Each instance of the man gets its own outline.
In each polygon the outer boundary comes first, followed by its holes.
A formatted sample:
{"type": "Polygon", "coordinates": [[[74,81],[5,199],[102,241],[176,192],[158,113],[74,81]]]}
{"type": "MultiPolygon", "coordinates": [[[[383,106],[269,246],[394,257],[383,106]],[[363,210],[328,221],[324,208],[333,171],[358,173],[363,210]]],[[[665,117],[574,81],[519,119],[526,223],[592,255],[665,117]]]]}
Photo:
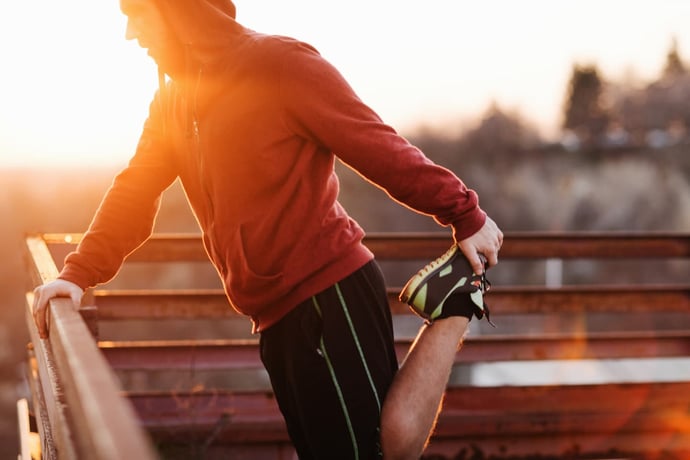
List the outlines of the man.
{"type": "Polygon", "coordinates": [[[126,38],[137,40],[169,78],[154,98],[134,157],[114,180],[77,250],[68,256],[58,279],[36,289],[34,314],[41,337],[47,337],[46,305],[55,296],[69,296],[77,306],[85,289],[113,278],[124,258],[150,236],[161,193],[179,176],[202,230],[204,246],[220,275],[233,308],[250,317],[261,342],[261,353],[292,440],[301,459],[419,458],[432,431],[458,345],[473,314],[481,318],[484,265],[495,266],[503,234],[478,206],[477,196],[449,171],[431,162],[363,104],[337,71],[310,46],[293,39],[256,33],[235,22],[235,8],[230,0],[120,0],[121,9],[128,17],[126,38]],[[406,288],[402,296],[427,321],[399,370],[394,350],[392,327],[383,278],[369,250],[361,242],[364,232],[337,202],[338,184],[334,169],[336,156],[404,205],[435,218],[442,225],[452,227],[455,242],[449,252],[421,271],[406,288]],[[451,270],[454,276],[440,278],[451,270]]]}

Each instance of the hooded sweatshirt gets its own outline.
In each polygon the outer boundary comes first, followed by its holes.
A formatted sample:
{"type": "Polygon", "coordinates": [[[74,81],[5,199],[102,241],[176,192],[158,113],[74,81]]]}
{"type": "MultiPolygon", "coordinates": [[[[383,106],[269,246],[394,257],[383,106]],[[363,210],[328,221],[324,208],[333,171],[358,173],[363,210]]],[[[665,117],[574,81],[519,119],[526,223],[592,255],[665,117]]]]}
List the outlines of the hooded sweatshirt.
{"type": "Polygon", "coordinates": [[[454,173],[434,163],[379,118],[355,93],[338,71],[312,47],[292,38],[261,34],[239,25],[234,18],[234,5],[226,0],[178,0],[160,3],[161,10],[185,48],[187,68],[183,76],[173,78],[154,97],[135,153],[128,165],[115,178],[75,252],[68,255],[59,277],[86,289],[112,279],[125,259],[151,235],[161,193],[179,177],[202,232],[204,246],[219,274],[232,307],[252,319],[254,333],[267,329],[300,303],[336,283],[373,259],[373,255],[362,243],[364,232],[337,201],[339,186],[334,167],[337,157],[396,201],[420,213],[432,216],[440,225],[452,227],[456,242],[476,233],[485,222],[485,213],[479,208],[477,196],[454,173]]]}

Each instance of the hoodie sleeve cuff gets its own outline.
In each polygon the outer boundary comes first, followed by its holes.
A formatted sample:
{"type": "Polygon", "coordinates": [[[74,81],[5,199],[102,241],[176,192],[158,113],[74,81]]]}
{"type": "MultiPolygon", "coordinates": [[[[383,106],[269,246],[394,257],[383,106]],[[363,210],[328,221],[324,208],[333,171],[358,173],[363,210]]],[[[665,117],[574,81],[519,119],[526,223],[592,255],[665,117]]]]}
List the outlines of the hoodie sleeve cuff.
{"type": "Polygon", "coordinates": [[[455,242],[457,243],[477,233],[485,224],[487,215],[484,211],[477,207],[475,211],[470,215],[465,217],[461,220],[452,223],[453,237],[455,242]]]}
{"type": "Polygon", "coordinates": [[[59,274],[57,278],[73,283],[80,287],[84,291],[93,286],[93,283],[89,282],[88,277],[80,274],[78,270],[73,267],[69,265],[66,265],[59,274]]]}

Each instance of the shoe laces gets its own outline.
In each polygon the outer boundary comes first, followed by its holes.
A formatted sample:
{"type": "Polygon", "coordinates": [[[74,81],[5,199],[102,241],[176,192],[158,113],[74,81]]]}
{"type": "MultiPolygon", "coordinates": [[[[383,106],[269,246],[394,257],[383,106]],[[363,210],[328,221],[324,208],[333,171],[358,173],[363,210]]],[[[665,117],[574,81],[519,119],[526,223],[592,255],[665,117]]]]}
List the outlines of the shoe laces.
{"type": "Polygon", "coordinates": [[[486,270],[488,263],[487,259],[482,255],[480,253],[480,259],[482,262],[484,269],[480,275],[475,274],[473,277],[471,284],[480,289],[483,295],[491,289],[491,284],[486,275],[486,270]]]}
{"type": "Polygon", "coordinates": [[[475,275],[476,277],[472,284],[473,284],[479,288],[483,294],[487,293],[491,288],[491,284],[487,277],[486,276],[486,272],[484,272],[480,275],[475,275]]]}
{"type": "MultiPolygon", "coordinates": [[[[486,275],[486,270],[484,270],[481,275],[475,275],[471,284],[475,286],[481,291],[482,295],[486,294],[491,288],[491,284],[486,275]]],[[[483,301],[483,314],[486,318],[490,325],[495,328],[496,326],[493,322],[490,317],[490,312],[489,307],[484,298],[483,301]]],[[[485,268],[487,264],[486,261],[482,256],[482,260],[484,263],[485,268]]]]}

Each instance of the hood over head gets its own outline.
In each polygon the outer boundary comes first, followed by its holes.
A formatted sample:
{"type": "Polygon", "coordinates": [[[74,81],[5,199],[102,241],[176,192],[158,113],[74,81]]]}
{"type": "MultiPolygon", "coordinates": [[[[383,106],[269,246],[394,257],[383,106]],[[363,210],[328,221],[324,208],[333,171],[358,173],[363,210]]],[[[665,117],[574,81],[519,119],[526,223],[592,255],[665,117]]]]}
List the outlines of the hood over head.
{"type": "Polygon", "coordinates": [[[231,0],[154,0],[170,29],[178,42],[171,51],[170,62],[161,62],[164,71],[172,76],[177,72],[190,70],[190,66],[196,67],[202,66],[216,59],[222,50],[232,43],[233,39],[242,27],[235,21],[236,13],[236,8],[231,0]]]}

